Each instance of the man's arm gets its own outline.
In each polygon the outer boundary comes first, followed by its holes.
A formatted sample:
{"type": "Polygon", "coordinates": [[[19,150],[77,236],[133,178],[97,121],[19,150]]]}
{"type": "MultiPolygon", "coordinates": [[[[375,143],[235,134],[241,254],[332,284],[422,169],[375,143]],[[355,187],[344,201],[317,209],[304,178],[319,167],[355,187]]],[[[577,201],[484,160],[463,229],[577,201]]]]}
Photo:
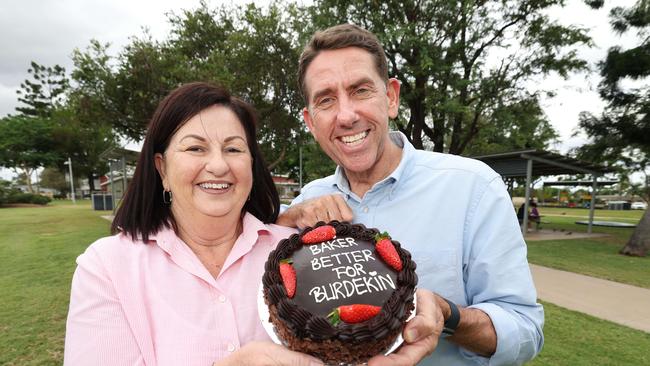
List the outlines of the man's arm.
{"type": "MultiPolygon", "coordinates": [[[[446,338],[450,341],[472,352],[485,357],[489,357],[496,351],[497,337],[495,329],[490,318],[486,313],[479,309],[463,307],[457,305],[460,313],[460,321],[453,335],[446,338]]],[[[442,313],[445,321],[451,316],[451,310],[449,305],[443,298],[434,293],[438,307],[442,313]]]]}
{"type": "MultiPolygon", "coordinates": [[[[526,257],[526,247],[512,207],[511,200],[500,177],[494,177],[480,193],[473,208],[468,214],[465,230],[463,262],[463,274],[465,285],[465,297],[468,303],[467,310],[480,311],[489,317],[496,335],[496,345],[490,357],[490,364],[521,364],[533,358],[541,349],[543,342],[542,326],[544,321],[543,308],[537,301],[536,292],[526,257]]],[[[489,332],[483,332],[485,326],[468,326],[468,331],[474,330],[476,335],[481,334],[485,337],[475,345],[489,345],[478,350],[463,346],[463,355],[469,358],[485,356],[491,342],[489,332]]],[[[459,344],[465,344],[463,329],[459,334],[448,340],[459,344]]],[[[469,316],[472,323],[484,324],[480,316],[475,319],[469,316]]]]}

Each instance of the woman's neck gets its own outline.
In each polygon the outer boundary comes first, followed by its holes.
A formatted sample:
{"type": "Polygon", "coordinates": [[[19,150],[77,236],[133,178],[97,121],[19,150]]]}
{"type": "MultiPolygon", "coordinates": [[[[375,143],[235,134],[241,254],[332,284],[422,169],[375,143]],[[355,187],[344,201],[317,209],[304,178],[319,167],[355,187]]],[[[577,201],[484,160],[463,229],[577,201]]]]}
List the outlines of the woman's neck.
{"type": "Polygon", "coordinates": [[[182,216],[174,215],[177,226],[178,235],[197,256],[212,275],[216,278],[220,271],[234,244],[243,230],[241,217],[231,215],[224,217],[217,218],[207,216],[195,217],[182,216]]]}

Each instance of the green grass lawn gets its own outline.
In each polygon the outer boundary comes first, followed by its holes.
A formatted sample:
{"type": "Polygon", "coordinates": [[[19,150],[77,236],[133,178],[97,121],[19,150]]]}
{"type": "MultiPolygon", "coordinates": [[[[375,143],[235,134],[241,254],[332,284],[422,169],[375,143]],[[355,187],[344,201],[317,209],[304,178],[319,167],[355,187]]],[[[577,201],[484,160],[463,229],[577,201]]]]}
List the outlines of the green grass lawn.
{"type": "MultiPolygon", "coordinates": [[[[593,226],[593,233],[607,233],[608,237],[589,239],[556,240],[540,241],[528,241],[528,258],[531,263],[584,274],[642,287],[650,288],[650,257],[641,258],[619,255],[618,251],[623,247],[631,235],[634,229],[630,228],[616,228],[593,226]]],[[[548,230],[562,230],[566,232],[587,232],[587,225],[575,225],[575,221],[588,218],[588,209],[558,209],[540,208],[545,223],[541,227],[548,230]]],[[[614,221],[636,223],[641,217],[644,211],[623,211],[595,210],[595,220],[606,221],[614,221]]]]}
{"type": "Polygon", "coordinates": [[[566,309],[547,303],[543,303],[545,311],[545,324],[544,328],[545,344],[540,354],[529,364],[536,366],[591,366],[596,365],[601,366],[610,365],[614,366],[625,365],[650,365],[650,334],[622,326],[584,314],[566,309]]]}
{"type": "Polygon", "coordinates": [[[99,217],[110,212],[91,210],[89,201],[77,201],[76,205],[63,201],[43,207],[23,208],[0,208],[0,287],[2,293],[0,303],[0,365],[61,365],[63,357],[63,343],[71,277],[76,265],[74,260],[91,243],[98,238],[107,235],[109,231],[109,222],[99,217]]]}
{"type": "MultiPolygon", "coordinates": [[[[78,201],[77,206],[65,201],[56,201],[46,207],[22,208],[0,208],[0,290],[0,365],[61,365],[63,357],[63,347],[71,277],[75,267],[75,259],[93,241],[109,233],[109,222],[99,217],[111,212],[92,210],[88,201],[78,201]]],[[[532,365],[640,365],[649,364],[650,335],[545,303],[546,315],[546,345],[532,365]]],[[[648,277],[648,270],[641,276],[644,266],[648,266],[648,259],[631,259],[631,265],[609,265],[608,261],[629,260],[615,253],[624,242],[623,238],[631,232],[627,229],[606,240],[545,242],[529,243],[531,262],[536,263],[547,261],[551,264],[585,271],[592,267],[606,266],[613,279],[619,271],[627,274],[620,277],[648,277]],[[562,257],[574,252],[571,260],[562,257]],[[637,266],[633,271],[627,268],[637,266]]],[[[576,229],[576,225],[560,217],[557,222],[549,225],[576,229]]]]}

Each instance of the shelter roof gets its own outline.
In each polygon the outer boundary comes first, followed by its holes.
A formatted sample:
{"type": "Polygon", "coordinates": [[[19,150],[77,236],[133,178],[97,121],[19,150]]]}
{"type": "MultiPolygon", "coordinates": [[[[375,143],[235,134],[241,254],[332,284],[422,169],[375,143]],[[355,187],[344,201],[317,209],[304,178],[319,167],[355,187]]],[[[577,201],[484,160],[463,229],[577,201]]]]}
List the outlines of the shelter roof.
{"type": "Polygon", "coordinates": [[[139,152],[121,147],[114,147],[106,150],[100,154],[100,159],[109,160],[121,160],[123,156],[127,164],[133,163],[137,162],[139,156],[139,152]]]}
{"type": "Polygon", "coordinates": [[[476,156],[471,157],[480,160],[484,162],[497,172],[504,177],[514,178],[527,176],[527,162],[532,159],[532,176],[536,177],[545,176],[571,174],[589,174],[598,176],[607,173],[614,172],[610,168],[556,153],[543,150],[530,149],[524,150],[476,156]]]}

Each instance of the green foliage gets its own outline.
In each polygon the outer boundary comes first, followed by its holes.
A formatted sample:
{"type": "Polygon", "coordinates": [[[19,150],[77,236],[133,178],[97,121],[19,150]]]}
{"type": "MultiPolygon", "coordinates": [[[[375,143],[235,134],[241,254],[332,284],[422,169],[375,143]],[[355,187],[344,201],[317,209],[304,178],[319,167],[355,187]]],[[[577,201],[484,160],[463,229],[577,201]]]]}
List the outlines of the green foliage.
{"type": "MultiPolygon", "coordinates": [[[[53,127],[48,118],[42,117],[16,116],[8,116],[0,120],[0,166],[23,170],[29,178],[33,170],[39,167],[53,164],[60,158],[55,149],[56,143],[52,138],[52,133],[53,127]]],[[[30,185],[29,179],[27,180],[28,186],[30,185]]]]}
{"type": "MultiPolygon", "coordinates": [[[[579,156],[617,167],[621,173],[628,175],[637,170],[646,174],[645,187],[641,190],[646,201],[650,201],[650,180],[647,175],[650,168],[650,86],[646,85],[638,88],[626,89],[621,85],[621,81],[627,78],[645,81],[650,74],[650,38],[643,37],[640,45],[626,50],[616,47],[610,49],[606,58],[600,65],[603,80],[599,86],[600,95],[608,104],[600,116],[585,112],[581,113],[579,125],[592,140],[578,150],[579,156]]],[[[646,0],[639,0],[636,4],[629,8],[619,7],[612,9],[610,16],[614,30],[621,33],[636,28],[641,32],[647,31],[650,26],[650,9],[646,0]]],[[[650,249],[650,216],[646,215],[628,243],[622,251],[624,254],[643,255],[650,249]]]]}
{"type": "Polygon", "coordinates": [[[18,203],[29,204],[34,204],[45,205],[52,200],[48,197],[37,194],[29,193],[25,193],[18,191],[13,191],[6,197],[6,201],[3,203],[10,204],[18,203]]]}
{"type": "MultiPolygon", "coordinates": [[[[41,187],[54,189],[60,191],[65,191],[69,190],[69,183],[66,181],[64,173],[57,169],[48,167],[43,170],[40,175],[39,183],[41,187]]],[[[76,183],[75,186],[79,186],[76,183]]]]}
{"type": "Polygon", "coordinates": [[[27,116],[32,116],[47,117],[56,106],[62,103],[64,95],[69,85],[64,68],[58,65],[51,67],[44,66],[32,61],[28,72],[34,80],[26,80],[20,85],[21,89],[17,91],[18,96],[18,101],[28,105],[25,107],[17,107],[16,110],[27,116]]]}
{"type": "Polygon", "coordinates": [[[115,59],[107,56],[107,46],[95,41],[84,51],[77,50],[73,56],[76,68],[72,75],[80,87],[72,93],[77,96],[76,113],[88,116],[88,120],[106,122],[121,136],[136,140],[142,139],[146,126],[158,103],[169,91],[183,83],[198,80],[213,82],[229,88],[233,94],[251,102],[259,112],[258,135],[262,150],[271,169],[284,172],[290,169],[286,162],[289,156],[298,156],[298,148],[294,141],[306,138],[306,132],[299,119],[301,104],[295,86],[295,71],[298,55],[297,30],[293,28],[296,22],[292,15],[297,11],[293,5],[273,4],[264,10],[251,4],[240,8],[225,5],[213,11],[203,2],[199,8],[171,15],[169,19],[172,27],[169,39],[161,42],[154,41],[146,34],[133,40],[115,59]]]}

